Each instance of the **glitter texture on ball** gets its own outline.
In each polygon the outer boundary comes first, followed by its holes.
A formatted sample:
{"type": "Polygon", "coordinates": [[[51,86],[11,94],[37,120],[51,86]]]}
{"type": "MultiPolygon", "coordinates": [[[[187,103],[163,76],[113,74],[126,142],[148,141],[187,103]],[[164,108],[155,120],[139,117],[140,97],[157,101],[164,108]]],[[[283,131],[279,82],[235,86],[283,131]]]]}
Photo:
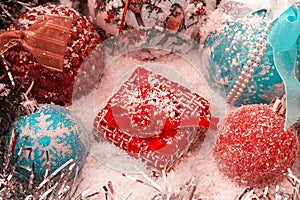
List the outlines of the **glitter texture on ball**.
{"type": "Polygon", "coordinates": [[[87,18],[76,11],[62,6],[52,5],[46,5],[37,7],[31,8],[16,19],[18,24],[12,24],[7,32],[12,34],[15,32],[25,34],[25,39],[15,40],[16,45],[7,44],[10,48],[3,52],[3,59],[0,60],[0,75],[4,76],[3,81],[9,83],[9,78],[6,71],[10,72],[17,83],[28,77],[33,77],[35,84],[31,91],[32,96],[40,103],[54,103],[60,105],[67,105],[71,103],[75,78],[79,70],[84,70],[85,77],[76,77],[83,82],[81,91],[77,92],[77,99],[87,94],[90,90],[94,88],[94,83],[90,83],[89,76],[93,76],[100,73],[102,69],[103,58],[101,52],[101,46],[98,45],[101,40],[96,30],[87,18]],[[40,55],[48,56],[48,61],[52,67],[46,66],[40,62],[36,55],[40,55]],[[98,56],[88,57],[89,53],[97,46],[99,54],[98,56]],[[57,60],[60,60],[61,66],[60,68],[55,64],[57,60]],[[60,23],[62,19],[68,20],[68,23],[60,23]],[[38,28],[43,29],[38,34],[38,28]],[[92,67],[96,62],[98,67],[92,67]],[[31,30],[34,26],[37,30],[31,30]]]}
{"type": "Polygon", "coordinates": [[[261,10],[244,17],[235,17],[227,21],[222,29],[210,35],[205,42],[205,48],[208,52],[210,58],[209,73],[209,78],[215,83],[214,87],[218,89],[225,88],[227,97],[227,101],[233,105],[239,106],[243,104],[249,104],[270,103],[273,98],[280,96],[284,94],[284,84],[276,69],[273,58],[273,51],[267,40],[268,35],[274,24],[268,22],[266,18],[266,10],[261,10]]]}
{"type": "Polygon", "coordinates": [[[298,143],[296,133],[293,127],[284,132],[284,118],[275,113],[268,105],[248,105],[236,109],[227,116],[220,130],[217,142],[214,150],[214,154],[219,168],[225,175],[239,184],[250,186],[263,186],[280,181],[283,177],[284,173],[287,173],[287,169],[292,167],[295,161],[298,143]]]}

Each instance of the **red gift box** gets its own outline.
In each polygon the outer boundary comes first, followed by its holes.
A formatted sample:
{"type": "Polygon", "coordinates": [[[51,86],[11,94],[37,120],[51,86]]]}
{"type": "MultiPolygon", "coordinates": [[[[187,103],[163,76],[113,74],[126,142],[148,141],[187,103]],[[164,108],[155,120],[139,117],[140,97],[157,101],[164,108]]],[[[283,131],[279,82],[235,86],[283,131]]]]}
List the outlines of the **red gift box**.
{"type": "Polygon", "coordinates": [[[197,94],[193,93],[186,88],[160,75],[153,73],[142,68],[137,68],[98,114],[94,120],[94,135],[99,138],[104,138],[136,157],[141,158],[156,168],[161,169],[169,169],[189,148],[194,141],[200,136],[205,133],[210,124],[211,115],[209,109],[209,102],[205,99],[197,94]]]}

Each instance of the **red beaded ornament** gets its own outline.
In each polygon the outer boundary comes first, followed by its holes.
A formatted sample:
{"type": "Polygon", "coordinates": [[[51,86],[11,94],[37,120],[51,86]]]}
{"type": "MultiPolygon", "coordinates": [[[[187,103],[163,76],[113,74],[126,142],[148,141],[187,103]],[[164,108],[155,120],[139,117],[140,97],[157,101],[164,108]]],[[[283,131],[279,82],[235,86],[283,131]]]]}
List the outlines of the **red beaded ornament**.
{"type": "Polygon", "coordinates": [[[98,114],[94,121],[94,134],[98,137],[103,137],[126,151],[133,156],[141,158],[153,166],[158,169],[168,169],[188,150],[190,146],[197,138],[205,133],[210,124],[210,117],[209,104],[207,100],[183,87],[178,84],[171,81],[166,78],[141,68],[137,68],[126,82],[121,87],[98,114]]]}
{"type": "Polygon", "coordinates": [[[214,150],[214,154],[218,164],[219,169],[227,176],[239,184],[245,184],[252,187],[257,186],[263,186],[274,183],[280,180],[287,171],[287,168],[291,168],[295,161],[298,143],[295,129],[292,127],[286,131],[284,131],[284,118],[276,113],[267,105],[249,105],[238,108],[227,116],[219,132],[219,136],[214,150]]]}
{"type": "MultiPolygon", "coordinates": [[[[32,77],[35,83],[31,91],[32,96],[40,103],[52,103],[63,105],[71,103],[75,78],[79,70],[85,70],[79,74],[85,74],[84,80],[78,80],[84,82],[80,90],[76,92],[77,97],[85,95],[95,86],[95,79],[89,76],[98,76],[103,69],[103,56],[101,52],[101,47],[97,45],[99,44],[101,40],[95,29],[89,21],[75,10],[66,8],[62,6],[49,5],[32,8],[17,18],[18,24],[14,24],[9,28],[9,32],[16,31],[28,31],[35,25],[48,18],[53,18],[58,17],[65,18],[70,21],[69,29],[62,30],[63,26],[55,23],[54,19],[46,28],[48,32],[44,34],[45,38],[30,36],[29,32],[25,37],[29,37],[26,44],[18,43],[5,51],[0,61],[0,77],[5,77],[0,81],[9,82],[9,78],[5,75],[10,72],[16,81],[20,82],[27,77],[32,77]],[[41,63],[34,54],[30,47],[35,47],[44,42],[46,45],[45,54],[50,57],[55,50],[52,45],[62,41],[54,40],[51,45],[47,45],[51,39],[51,34],[58,36],[66,31],[68,36],[62,42],[66,43],[65,48],[62,53],[62,64],[61,68],[53,63],[55,59],[55,55],[53,60],[48,59],[50,64],[54,65],[50,68],[41,63]],[[98,50],[97,55],[93,56],[88,56],[97,46],[98,50]]],[[[82,77],[77,78],[82,79],[82,77]]]]}

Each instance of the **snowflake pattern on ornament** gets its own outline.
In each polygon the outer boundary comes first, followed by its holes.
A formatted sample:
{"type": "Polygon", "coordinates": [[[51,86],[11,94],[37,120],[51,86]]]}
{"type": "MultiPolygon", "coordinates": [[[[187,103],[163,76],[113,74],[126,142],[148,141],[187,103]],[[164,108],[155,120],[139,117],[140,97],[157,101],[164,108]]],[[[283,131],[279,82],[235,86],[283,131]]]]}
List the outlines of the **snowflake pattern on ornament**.
{"type": "Polygon", "coordinates": [[[85,145],[83,142],[82,130],[79,122],[69,111],[62,107],[54,105],[44,105],[34,113],[20,118],[12,127],[18,137],[18,140],[16,146],[17,152],[24,144],[24,148],[18,161],[18,165],[31,167],[34,162],[35,164],[36,172],[42,177],[44,174],[48,159],[50,163],[50,172],[55,170],[60,166],[69,160],[72,159],[76,161],[78,166],[82,167],[85,157],[87,153],[85,145]]]}
{"type": "Polygon", "coordinates": [[[30,146],[34,151],[31,153],[27,151],[21,158],[25,159],[29,157],[34,160],[39,160],[41,165],[45,165],[47,160],[46,159],[46,151],[50,152],[49,153],[49,158],[53,166],[57,166],[58,160],[59,159],[58,154],[63,160],[68,155],[72,154],[70,141],[67,140],[67,137],[71,134],[78,131],[77,128],[73,127],[71,132],[64,124],[61,124],[55,128],[55,123],[51,117],[50,113],[46,115],[42,112],[39,117],[38,115],[35,119],[37,123],[36,128],[36,132],[32,133],[28,123],[26,127],[20,129],[25,136],[23,136],[23,139],[26,135],[30,135],[30,138],[26,144],[26,146],[30,146]]]}

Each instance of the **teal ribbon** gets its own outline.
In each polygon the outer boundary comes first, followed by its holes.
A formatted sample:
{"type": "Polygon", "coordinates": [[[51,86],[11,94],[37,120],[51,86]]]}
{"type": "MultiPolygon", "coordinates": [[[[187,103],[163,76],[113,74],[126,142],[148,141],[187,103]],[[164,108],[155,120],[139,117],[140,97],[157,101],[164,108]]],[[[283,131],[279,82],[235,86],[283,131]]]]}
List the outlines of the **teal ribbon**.
{"type": "Polygon", "coordinates": [[[294,4],[282,14],[280,16],[276,21],[268,37],[268,41],[273,49],[273,55],[275,66],[285,85],[286,101],[286,112],[285,125],[284,130],[288,129],[300,116],[300,84],[296,76],[295,72],[296,68],[297,48],[297,42],[300,32],[299,7],[295,4],[294,4]]]}

